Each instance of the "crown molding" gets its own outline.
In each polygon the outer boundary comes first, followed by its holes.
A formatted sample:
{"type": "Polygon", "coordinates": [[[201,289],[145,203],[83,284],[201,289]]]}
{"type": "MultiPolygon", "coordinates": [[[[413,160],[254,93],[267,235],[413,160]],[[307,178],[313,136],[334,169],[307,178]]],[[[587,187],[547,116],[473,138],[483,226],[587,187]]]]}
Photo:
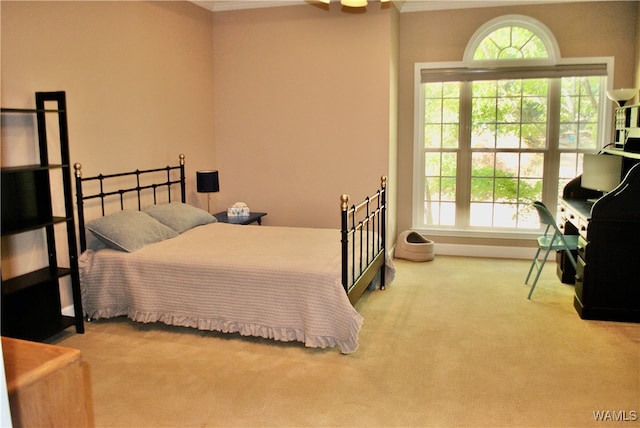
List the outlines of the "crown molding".
{"type": "MultiPolygon", "coordinates": [[[[401,13],[472,8],[479,8],[505,6],[532,5],[580,2],[601,1],[603,0],[392,0],[396,7],[401,13]]],[[[235,10],[290,6],[319,3],[319,0],[189,0],[193,3],[213,12],[235,10]]],[[[331,2],[337,2],[340,0],[331,0],[331,2]]]]}
{"type": "Polygon", "coordinates": [[[560,3],[590,2],[595,1],[603,1],[601,0],[448,0],[406,0],[398,8],[401,13],[420,12],[426,11],[447,10],[474,8],[482,8],[506,6],[531,5],[536,5],[560,3]]]}
{"type": "MultiPolygon", "coordinates": [[[[189,0],[193,3],[214,12],[234,10],[251,9],[288,6],[292,6],[310,4],[320,4],[325,3],[318,0],[189,0]]],[[[407,1],[405,0],[392,0],[396,5],[399,10],[401,5],[407,1]]],[[[329,0],[333,3],[339,3],[339,0],[329,0]]],[[[379,0],[368,0],[372,2],[376,2],[379,0]]]]}
{"type": "Polygon", "coordinates": [[[251,9],[288,6],[299,5],[308,3],[307,1],[301,0],[250,0],[244,1],[234,0],[191,0],[192,3],[214,12],[233,10],[251,9]]]}

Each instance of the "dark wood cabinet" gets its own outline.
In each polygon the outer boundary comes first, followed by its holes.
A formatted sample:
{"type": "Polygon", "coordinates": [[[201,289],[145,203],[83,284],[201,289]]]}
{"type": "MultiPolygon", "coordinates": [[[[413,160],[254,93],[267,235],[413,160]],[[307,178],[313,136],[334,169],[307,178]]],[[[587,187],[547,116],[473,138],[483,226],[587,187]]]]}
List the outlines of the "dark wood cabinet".
{"type": "MultiPolygon", "coordinates": [[[[35,137],[34,155],[40,160],[32,164],[2,166],[2,227],[3,251],[8,250],[6,257],[19,264],[21,257],[33,258],[33,248],[25,254],[15,248],[28,233],[41,233],[43,246],[35,250],[47,253],[41,258],[47,262],[29,272],[6,278],[4,268],[2,274],[2,336],[41,341],[73,325],[77,333],[83,333],[84,329],[79,280],[69,149],[66,102],[65,92],[36,92],[34,109],[2,108],[2,126],[7,135],[12,136],[11,127],[28,128],[32,124],[35,137]],[[70,284],[74,315],[63,315],[60,291],[61,285],[70,284]],[[52,124],[56,141],[49,141],[48,124],[52,124]],[[64,252],[59,252],[58,247],[64,247],[64,252]]],[[[15,141],[11,138],[3,138],[2,151],[10,154],[23,148],[18,145],[31,144],[27,141],[15,141]]]]}
{"type": "Polygon", "coordinates": [[[566,185],[560,203],[560,208],[565,226],[564,233],[580,235],[579,240],[575,287],[574,306],[582,319],[591,319],[640,322],[640,284],[637,266],[640,241],[640,154],[617,151],[609,154],[624,156],[623,181],[617,188],[604,195],[581,187],[581,176],[566,185]]]}

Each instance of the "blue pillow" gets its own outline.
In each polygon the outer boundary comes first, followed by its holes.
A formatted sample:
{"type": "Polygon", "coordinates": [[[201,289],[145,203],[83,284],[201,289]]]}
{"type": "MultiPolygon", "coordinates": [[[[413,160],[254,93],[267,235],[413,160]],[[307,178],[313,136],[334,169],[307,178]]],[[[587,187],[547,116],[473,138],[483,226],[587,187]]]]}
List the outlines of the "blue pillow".
{"type": "Polygon", "coordinates": [[[179,202],[174,202],[166,204],[155,205],[145,210],[146,213],[163,224],[169,227],[179,234],[197,226],[212,223],[217,221],[215,217],[206,211],[196,207],[179,202]]]}
{"type": "Polygon", "coordinates": [[[87,228],[94,235],[108,246],[115,249],[128,252],[133,252],[149,244],[161,241],[178,235],[174,230],[156,220],[144,212],[129,210],[123,210],[91,221],[87,224],[87,228]]]}

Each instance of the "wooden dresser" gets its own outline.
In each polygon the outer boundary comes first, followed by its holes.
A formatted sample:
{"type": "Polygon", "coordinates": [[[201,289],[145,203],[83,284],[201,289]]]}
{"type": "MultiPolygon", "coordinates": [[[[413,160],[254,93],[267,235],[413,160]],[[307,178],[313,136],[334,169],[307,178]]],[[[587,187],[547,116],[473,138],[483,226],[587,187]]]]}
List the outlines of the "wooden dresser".
{"type": "Polygon", "coordinates": [[[77,350],[63,347],[2,337],[2,347],[8,394],[13,427],[88,427],[93,425],[91,406],[90,386],[82,363],[81,352],[77,350]]]}

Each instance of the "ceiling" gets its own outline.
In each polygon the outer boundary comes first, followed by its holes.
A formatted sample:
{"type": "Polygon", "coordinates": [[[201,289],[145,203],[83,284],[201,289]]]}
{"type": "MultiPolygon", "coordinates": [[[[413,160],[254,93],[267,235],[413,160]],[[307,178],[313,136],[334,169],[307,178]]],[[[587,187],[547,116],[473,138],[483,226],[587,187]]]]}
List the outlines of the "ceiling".
{"type": "MultiPolygon", "coordinates": [[[[393,0],[393,1],[401,13],[409,12],[469,8],[533,4],[564,3],[582,1],[599,1],[597,0],[393,0]]],[[[191,0],[192,2],[213,12],[243,9],[252,9],[268,7],[275,7],[319,3],[317,0],[191,0]]],[[[330,1],[338,3],[340,0],[332,0],[330,1]]],[[[373,2],[377,0],[369,0],[373,2]]]]}

